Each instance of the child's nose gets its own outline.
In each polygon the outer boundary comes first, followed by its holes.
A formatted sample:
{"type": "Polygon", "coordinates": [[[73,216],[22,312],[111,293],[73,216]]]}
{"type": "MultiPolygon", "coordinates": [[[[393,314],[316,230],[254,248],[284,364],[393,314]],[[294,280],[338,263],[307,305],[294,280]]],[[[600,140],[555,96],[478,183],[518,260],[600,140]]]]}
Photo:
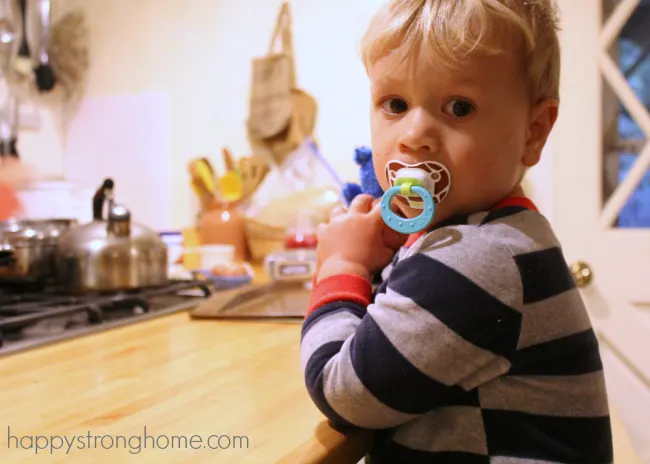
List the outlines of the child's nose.
{"type": "Polygon", "coordinates": [[[419,109],[410,111],[408,116],[402,126],[400,135],[398,139],[398,148],[400,152],[415,155],[425,156],[437,153],[440,148],[440,137],[438,125],[434,117],[426,111],[419,109]]]}

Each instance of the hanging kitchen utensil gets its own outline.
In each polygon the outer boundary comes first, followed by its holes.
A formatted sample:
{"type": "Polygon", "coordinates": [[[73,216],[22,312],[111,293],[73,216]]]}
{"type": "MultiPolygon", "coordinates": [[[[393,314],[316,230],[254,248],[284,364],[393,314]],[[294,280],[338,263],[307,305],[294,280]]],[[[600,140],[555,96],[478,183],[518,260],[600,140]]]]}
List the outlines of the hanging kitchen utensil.
{"type": "Polygon", "coordinates": [[[286,158],[309,136],[313,136],[317,113],[317,105],[315,99],[305,91],[297,87],[296,69],[292,35],[291,14],[288,3],[284,2],[280,8],[267,56],[253,59],[252,66],[252,81],[250,99],[250,112],[247,124],[247,134],[253,153],[263,157],[272,165],[282,165],[286,158]],[[279,52],[274,52],[278,38],[282,48],[279,52]]]}
{"type": "Polygon", "coordinates": [[[17,36],[17,29],[11,4],[13,0],[0,0],[0,68],[4,74],[10,72],[11,61],[14,57],[15,43],[17,36]]]}
{"type": "MultiPolygon", "coordinates": [[[[61,236],[59,243],[57,270],[64,284],[70,291],[79,292],[124,290],[163,285],[167,283],[167,247],[158,234],[146,227],[133,222],[129,211],[123,206],[112,201],[112,185],[111,188],[100,188],[93,204],[93,214],[94,220],[90,223],[71,229],[61,236]],[[102,218],[102,209],[107,199],[110,205],[107,219],[102,218]]],[[[103,186],[112,184],[105,181],[103,186]]]]}
{"type": "MultiPolygon", "coordinates": [[[[5,104],[0,113],[0,163],[3,159],[10,158],[18,158],[17,143],[17,138],[19,123],[19,101],[14,95],[9,93],[6,98],[5,104]]],[[[2,83],[7,82],[3,80],[2,83]]]]}
{"type": "Polygon", "coordinates": [[[20,31],[20,43],[18,52],[13,64],[14,69],[23,75],[30,75],[32,71],[32,58],[28,40],[27,19],[27,0],[19,0],[21,24],[20,31]]]}
{"type": "Polygon", "coordinates": [[[78,9],[66,13],[55,23],[49,19],[53,18],[49,10],[52,0],[34,0],[33,6],[29,3],[28,16],[32,16],[32,8],[39,8],[35,12],[39,17],[39,22],[46,24],[45,28],[41,26],[42,34],[35,33],[36,42],[32,51],[34,60],[29,55],[28,36],[22,36],[21,50],[16,56],[12,55],[12,68],[19,72],[7,73],[7,78],[12,89],[22,101],[32,101],[42,107],[55,107],[60,111],[65,123],[75,116],[85,93],[89,67],[89,31],[83,12],[78,9]]]}
{"type": "Polygon", "coordinates": [[[38,0],[38,8],[40,23],[40,35],[37,59],[38,60],[34,69],[36,84],[40,92],[48,92],[52,90],[56,83],[56,78],[48,55],[50,24],[51,26],[51,0],[38,0]]]}

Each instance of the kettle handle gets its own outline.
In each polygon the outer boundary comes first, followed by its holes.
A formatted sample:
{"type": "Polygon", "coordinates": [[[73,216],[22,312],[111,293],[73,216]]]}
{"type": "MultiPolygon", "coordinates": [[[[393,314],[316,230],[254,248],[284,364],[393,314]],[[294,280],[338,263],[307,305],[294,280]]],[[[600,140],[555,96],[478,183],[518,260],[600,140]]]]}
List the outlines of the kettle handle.
{"type": "Polygon", "coordinates": [[[96,221],[103,220],[103,209],[106,199],[112,200],[113,196],[114,182],[111,178],[106,178],[101,185],[97,190],[94,195],[92,200],[93,216],[93,220],[96,221]]]}

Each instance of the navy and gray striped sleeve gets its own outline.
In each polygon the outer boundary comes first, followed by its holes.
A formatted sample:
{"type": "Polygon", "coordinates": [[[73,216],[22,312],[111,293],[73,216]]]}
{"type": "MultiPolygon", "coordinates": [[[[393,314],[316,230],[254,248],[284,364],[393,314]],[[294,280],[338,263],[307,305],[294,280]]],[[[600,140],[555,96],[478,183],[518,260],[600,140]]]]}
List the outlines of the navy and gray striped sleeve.
{"type": "Polygon", "coordinates": [[[516,349],[521,327],[521,312],[515,309],[521,300],[521,278],[511,254],[502,246],[486,247],[478,242],[476,251],[466,243],[462,245],[425,249],[404,258],[395,264],[386,283],[385,292],[376,293],[375,301],[366,308],[344,301],[329,303],[312,312],[304,322],[301,346],[301,357],[308,391],[318,407],[340,429],[352,426],[373,429],[394,427],[440,406],[461,400],[468,391],[506,372],[510,366],[508,359],[516,349]]]}

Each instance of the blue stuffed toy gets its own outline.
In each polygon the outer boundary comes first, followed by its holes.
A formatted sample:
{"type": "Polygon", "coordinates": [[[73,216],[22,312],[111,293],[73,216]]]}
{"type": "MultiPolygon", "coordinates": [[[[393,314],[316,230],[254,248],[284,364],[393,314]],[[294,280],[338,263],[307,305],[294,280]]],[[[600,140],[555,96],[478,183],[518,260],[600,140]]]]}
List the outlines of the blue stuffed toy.
{"type": "Polygon", "coordinates": [[[361,193],[369,194],[375,198],[380,198],[384,192],[378,182],[375,173],[374,166],[372,160],[372,152],[371,148],[362,146],[355,149],[355,154],[354,159],[356,164],[360,166],[360,184],[354,183],[345,183],[342,190],[342,197],[348,207],[354,198],[361,193]]]}

